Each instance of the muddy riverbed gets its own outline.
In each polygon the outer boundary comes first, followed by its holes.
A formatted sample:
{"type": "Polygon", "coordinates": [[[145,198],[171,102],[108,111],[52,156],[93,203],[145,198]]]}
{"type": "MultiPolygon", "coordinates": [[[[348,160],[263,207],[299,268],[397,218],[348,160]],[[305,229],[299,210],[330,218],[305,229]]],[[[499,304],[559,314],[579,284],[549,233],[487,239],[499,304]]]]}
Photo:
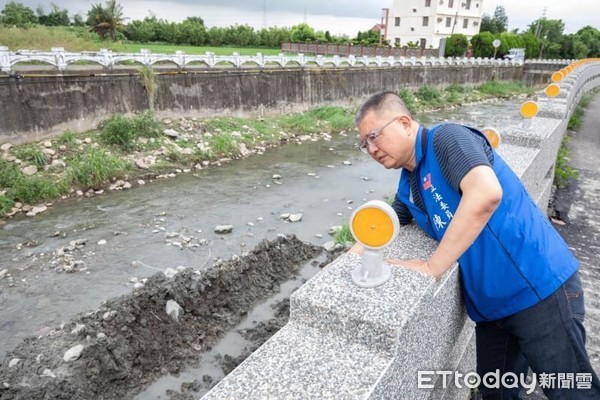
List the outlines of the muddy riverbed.
{"type": "MultiPolygon", "coordinates": [[[[354,133],[324,141],[290,145],[220,167],[153,182],[130,190],[68,202],[32,218],[15,218],[0,227],[0,269],[8,271],[0,280],[0,355],[6,356],[0,368],[0,398],[19,398],[16,393],[43,393],[41,387],[71,396],[45,398],[82,398],[100,388],[115,386],[110,393],[102,389],[97,398],[120,398],[138,393],[138,399],[196,397],[216,382],[248,351],[276,331],[287,318],[286,303],[289,293],[317,272],[324,256],[307,243],[319,246],[333,239],[328,235],[329,227],[345,223],[356,206],[368,200],[385,198],[394,192],[399,171],[386,171],[356,150],[354,133]],[[279,234],[295,234],[300,240],[301,255],[286,274],[276,275],[262,294],[243,306],[235,302],[236,292],[223,292],[219,300],[221,322],[207,309],[202,320],[193,313],[197,306],[188,290],[200,296],[204,292],[196,286],[208,276],[217,277],[223,265],[234,265],[260,249],[255,247],[264,239],[277,242],[279,234]],[[165,310],[167,300],[175,300],[184,309],[179,323],[169,319],[165,310]],[[84,346],[78,360],[63,362],[64,352],[79,343],[84,346]],[[232,233],[215,234],[215,225],[233,224],[232,233]],[[288,222],[281,214],[302,214],[299,222],[288,222]],[[173,294],[173,281],[182,287],[180,301],[173,294]],[[182,331],[168,328],[182,323],[191,325],[182,331]],[[165,270],[182,272],[167,279],[165,270]],[[80,383],[89,379],[91,387],[82,387],[80,383]]],[[[518,106],[513,102],[471,106],[432,115],[419,116],[426,124],[446,120],[469,123],[477,127],[514,124],[518,106]]],[[[265,263],[271,265],[279,262],[275,256],[265,263]]]]}

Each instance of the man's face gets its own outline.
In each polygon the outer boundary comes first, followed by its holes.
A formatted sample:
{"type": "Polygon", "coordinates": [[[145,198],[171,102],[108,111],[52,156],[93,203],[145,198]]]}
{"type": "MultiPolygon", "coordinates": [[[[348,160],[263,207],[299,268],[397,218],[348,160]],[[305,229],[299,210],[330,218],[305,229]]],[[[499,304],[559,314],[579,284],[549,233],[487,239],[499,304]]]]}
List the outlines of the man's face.
{"type": "Polygon", "coordinates": [[[397,169],[411,166],[411,161],[414,161],[414,138],[411,131],[412,121],[407,115],[395,114],[387,112],[381,115],[377,115],[374,111],[365,115],[358,127],[360,141],[371,157],[388,169],[397,169]]]}

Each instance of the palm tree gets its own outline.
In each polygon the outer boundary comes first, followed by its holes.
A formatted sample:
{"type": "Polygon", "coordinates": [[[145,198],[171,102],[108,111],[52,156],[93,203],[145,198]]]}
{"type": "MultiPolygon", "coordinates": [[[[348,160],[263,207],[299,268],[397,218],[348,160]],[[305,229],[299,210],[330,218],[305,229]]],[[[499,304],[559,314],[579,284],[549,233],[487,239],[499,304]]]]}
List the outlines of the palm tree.
{"type": "Polygon", "coordinates": [[[124,19],[123,14],[123,7],[114,0],[108,0],[104,8],[100,3],[93,5],[91,9],[87,12],[88,17],[86,23],[90,26],[90,30],[95,32],[102,38],[109,36],[112,40],[116,40],[116,32],[117,28],[122,27],[124,19]]]}

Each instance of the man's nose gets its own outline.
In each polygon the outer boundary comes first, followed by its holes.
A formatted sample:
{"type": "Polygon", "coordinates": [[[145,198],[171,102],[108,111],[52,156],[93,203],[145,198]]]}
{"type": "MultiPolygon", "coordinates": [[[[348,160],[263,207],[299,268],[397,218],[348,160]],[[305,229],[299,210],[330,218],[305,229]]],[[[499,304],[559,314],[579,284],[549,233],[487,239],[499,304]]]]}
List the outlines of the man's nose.
{"type": "Polygon", "coordinates": [[[367,142],[367,149],[369,153],[369,154],[375,155],[379,149],[376,145],[371,143],[367,142]]]}

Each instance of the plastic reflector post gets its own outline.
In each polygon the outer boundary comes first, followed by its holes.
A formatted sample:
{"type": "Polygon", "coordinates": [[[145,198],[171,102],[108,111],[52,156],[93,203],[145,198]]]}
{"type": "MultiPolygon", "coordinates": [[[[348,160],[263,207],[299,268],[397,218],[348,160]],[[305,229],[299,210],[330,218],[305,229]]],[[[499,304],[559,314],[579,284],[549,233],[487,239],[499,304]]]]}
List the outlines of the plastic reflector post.
{"type": "Polygon", "coordinates": [[[485,136],[489,142],[492,147],[492,148],[496,149],[500,145],[501,139],[499,132],[494,128],[492,127],[483,127],[482,132],[485,136]]]}
{"type": "Polygon", "coordinates": [[[556,83],[561,81],[564,77],[563,73],[559,71],[555,72],[554,72],[551,77],[552,82],[556,83]]]}
{"type": "Polygon", "coordinates": [[[530,119],[536,116],[539,110],[539,107],[537,103],[533,101],[527,101],[522,104],[522,105],[520,109],[520,113],[523,118],[530,119]]]}
{"type": "Polygon", "coordinates": [[[388,245],[397,237],[399,229],[399,223],[395,212],[391,206],[380,200],[371,200],[354,211],[351,218],[350,225],[350,229],[355,239],[366,248],[362,256],[361,264],[354,269],[352,273],[352,278],[356,285],[367,288],[379,286],[386,282],[391,276],[391,267],[383,262],[383,254],[381,249],[388,245]]]}
{"type": "Polygon", "coordinates": [[[357,240],[367,247],[376,249],[385,246],[389,241],[393,234],[393,224],[391,218],[380,208],[366,206],[356,213],[352,221],[352,232],[357,240]]]}
{"type": "Polygon", "coordinates": [[[560,87],[556,84],[550,84],[545,90],[545,94],[549,97],[556,97],[560,92],[560,87]]]}

